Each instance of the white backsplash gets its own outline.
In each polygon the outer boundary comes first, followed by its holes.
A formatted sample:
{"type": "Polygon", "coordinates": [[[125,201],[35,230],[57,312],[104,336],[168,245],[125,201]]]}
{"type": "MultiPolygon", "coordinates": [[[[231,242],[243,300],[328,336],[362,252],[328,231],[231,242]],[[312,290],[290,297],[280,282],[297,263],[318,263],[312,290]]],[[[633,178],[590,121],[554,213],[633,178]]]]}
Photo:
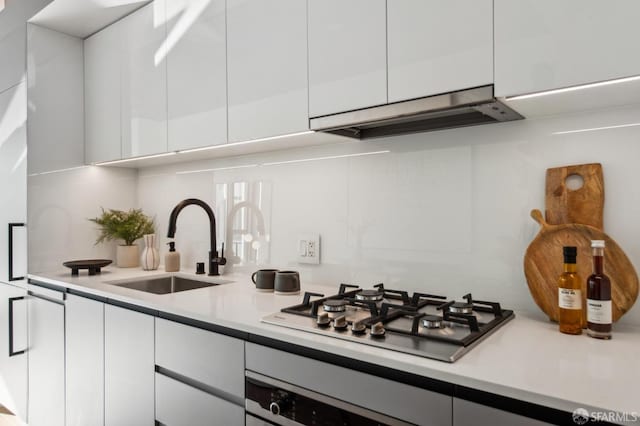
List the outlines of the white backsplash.
{"type": "MultiPolygon", "coordinates": [[[[637,160],[640,156],[640,125],[565,134],[555,132],[639,123],[640,107],[620,109],[544,118],[367,141],[173,165],[139,170],[138,205],[157,218],[162,243],[166,243],[165,231],[171,209],[181,199],[195,197],[216,205],[219,243],[225,239],[226,213],[232,204],[220,192],[234,183],[267,188],[268,197],[252,189],[237,199],[259,204],[265,217],[266,238],[260,235],[250,213],[238,234],[248,241],[260,239],[259,252],[243,251],[258,256],[257,266],[252,260],[238,266],[249,271],[265,266],[300,270],[303,282],[334,284],[345,282],[368,286],[378,283],[459,297],[471,290],[478,299],[495,299],[514,309],[536,310],[523,275],[523,254],[539,228],[528,215],[532,208],[544,209],[544,185],[546,168],[599,161],[603,165],[606,189],[605,230],[620,244],[636,267],[640,267],[640,188],[637,183],[637,160]],[[321,237],[321,265],[296,264],[299,233],[319,233],[321,237]]],[[[189,207],[179,217],[176,236],[177,248],[181,252],[183,268],[194,269],[196,261],[205,261],[209,247],[207,217],[198,207],[189,207]]],[[[640,324],[640,307],[627,314],[625,321],[640,324]]]]}
{"type": "MultiPolygon", "coordinates": [[[[640,146],[640,125],[564,134],[558,132],[639,123],[640,106],[373,140],[287,150],[232,158],[208,160],[137,170],[89,167],[29,177],[30,272],[58,269],[63,260],[94,257],[114,258],[114,244],[94,246],[96,228],[87,219],[100,213],[100,207],[126,209],[139,206],[156,219],[161,257],[167,252],[166,235],[170,211],[182,198],[200,198],[216,208],[218,244],[227,241],[225,256],[231,260],[230,244],[240,252],[235,264],[226,268],[250,271],[266,266],[300,270],[303,283],[336,284],[343,282],[370,286],[376,283],[458,297],[470,291],[479,299],[497,300],[511,308],[536,311],[523,275],[523,254],[539,228],[529,216],[531,208],[544,208],[544,180],[547,167],[596,162],[603,164],[606,190],[605,231],[618,241],[636,267],[640,267],[640,187],[635,185],[640,146]],[[321,238],[320,265],[297,264],[298,234],[319,233],[321,238]],[[240,202],[255,207],[237,209],[229,227],[235,231],[233,238],[225,236],[233,206],[240,202]]],[[[179,215],[175,243],[182,256],[182,269],[195,269],[195,262],[206,262],[209,245],[209,225],[205,212],[191,205],[179,215]]],[[[640,325],[640,308],[635,307],[622,321],[640,325]]]]}
{"type": "Polygon", "coordinates": [[[87,219],[101,215],[101,208],[128,209],[136,206],[137,171],[132,169],[82,167],[55,172],[32,175],[28,176],[28,204],[29,272],[49,271],[62,269],[62,262],[70,260],[105,258],[115,259],[115,242],[95,245],[98,233],[95,225],[87,219]]]}

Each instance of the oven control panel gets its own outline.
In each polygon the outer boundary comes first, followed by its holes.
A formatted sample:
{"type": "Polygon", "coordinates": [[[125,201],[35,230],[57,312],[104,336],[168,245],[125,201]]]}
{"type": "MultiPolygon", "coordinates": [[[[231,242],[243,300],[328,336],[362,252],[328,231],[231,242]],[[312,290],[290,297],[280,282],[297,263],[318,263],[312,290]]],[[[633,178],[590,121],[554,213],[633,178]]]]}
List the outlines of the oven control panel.
{"type": "Polygon", "coordinates": [[[406,424],[390,417],[341,401],[264,376],[248,371],[246,377],[246,397],[245,406],[247,412],[260,417],[277,425],[298,425],[339,426],[347,425],[360,426],[374,426],[406,424]]]}

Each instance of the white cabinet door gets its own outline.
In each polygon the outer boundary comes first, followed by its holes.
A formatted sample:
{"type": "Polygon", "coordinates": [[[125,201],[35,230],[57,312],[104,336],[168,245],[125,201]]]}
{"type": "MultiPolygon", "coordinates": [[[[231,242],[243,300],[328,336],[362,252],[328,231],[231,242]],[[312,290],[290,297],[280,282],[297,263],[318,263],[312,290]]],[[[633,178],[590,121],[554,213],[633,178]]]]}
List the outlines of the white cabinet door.
{"type": "Polygon", "coordinates": [[[121,76],[120,69],[123,44],[122,37],[122,21],[116,23],[84,40],[85,124],[85,162],[89,164],[104,161],[114,160],[122,158],[121,141],[121,111],[120,90],[121,76]]]}
{"type": "Polygon", "coordinates": [[[493,0],[450,0],[445,2],[437,0],[387,0],[388,41],[388,92],[389,102],[393,102],[485,85],[493,84],[493,0]]]}
{"type": "Polygon", "coordinates": [[[26,290],[9,285],[0,283],[0,378],[0,402],[9,410],[15,414],[26,423],[27,419],[27,389],[28,377],[26,348],[27,350],[27,311],[26,290]]]}
{"type": "Polygon", "coordinates": [[[154,401],[155,397],[154,376],[155,372],[154,351],[154,317],[145,314],[105,304],[104,332],[105,336],[104,346],[105,378],[105,426],[135,426],[154,425],[155,417],[154,401]]]}
{"type": "Polygon", "coordinates": [[[308,0],[309,66],[309,115],[313,117],[378,105],[387,103],[386,0],[308,0]]]}
{"type": "Polygon", "coordinates": [[[453,398],[453,426],[497,425],[524,426],[540,426],[547,425],[547,423],[516,414],[457,398],[453,398]]]}
{"type": "Polygon", "coordinates": [[[198,0],[172,0],[167,2],[167,44],[169,51],[167,58],[168,116],[168,145],[170,151],[227,143],[227,106],[225,0],[202,1],[198,0]]]}
{"type": "Polygon", "coordinates": [[[227,0],[228,67],[229,71],[229,141],[241,141],[304,131],[308,129],[307,36],[307,2],[296,0],[227,0]]]}
{"type": "Polygon", "coordinates": [[[25,80],[26,60],[26,21],[36,14],[36,13],[53,0],[2,0],[0,2],[4,7],[0,9],[0,56],[1,60],[0,73],[0,92],[1,92],[25,80]]]}
{"type": "Polygon", "coordinates": [[[156,0],[121,20],[124,41],[121,61],[122,138],[124,158],[167,152],[167,88],[165,32],[165,0],[156,0]]]}
{"type": "Polygon", "coordinates": [[[28,353],[28,420],[30,426],[64,426],[65,419],[65,309],[63,300],[48,299],[48,296],[41,297],[30,293],[28,297],[28,308],[29,342],[28,353]]]}
{"type": "Polygon", "coordinates": [[[26,231],[23,224],[26,220],[27,162],[27,143],[26,130],[27,106],[26,83],[22,83],[12,88],[0,93],[0,194],[2,194],[2,208],[0,208],[0,282],[7,282],[26,275],[27,249],[26,231]],[[8,226],[12,223],[17,225],[8,226]]]}
{"type": "Polygon", "coordinates": [[[163,375],[156,373],[156,403],[157,411],[156,420],[164,425],[173,426],[228,426],[244,424],[244,406],[234,404],[218,397],[163,375]]]}
{"type": "Polygon", "coordinates": [[[72,295],[69,295],[65,303],[66,317],[65,325],[66,341],[66,426],[104,425],[104,303],[72,295]]]}
{"type": "Polygon", "coordinates": [[[637,53],[640,36],[640,2],[633,0],[619,0],[615,2],[605,2],[597,0],[568,0],[559,2],[551,0],[495,0],[495,73],[496,95],[501,96],[516,95],[640,74],[640,57],[637,53]]]}
{"type": "Polygon", "coordinates": [[[230,395],[237,396],[239,401],[244,399],[244,388],[245,384],[244,375],[244,344],[242,340],[163,319],[156,318],[156,365],[181,375],[192,379],[230,395]]]}
{"type": "Polygon", "coordinates": [[[83,40],[69,35],[35,25],[28,24],[28,137],[29,141],[28,174],[63,170],[84,165],[85,161],[84,151],[85,137],[84,121],[83,56],[83,40]]]}

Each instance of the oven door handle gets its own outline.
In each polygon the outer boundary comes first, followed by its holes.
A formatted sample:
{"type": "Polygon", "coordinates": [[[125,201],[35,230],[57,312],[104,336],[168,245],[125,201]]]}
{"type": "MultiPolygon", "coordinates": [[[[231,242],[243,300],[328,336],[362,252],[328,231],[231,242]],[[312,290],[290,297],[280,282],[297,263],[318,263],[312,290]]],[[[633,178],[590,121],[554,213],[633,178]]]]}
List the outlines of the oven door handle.
{"type": "Polygon", "coordinates": [[[258,387],[265,389],[274,390],[278,390],[279,388],[275,386],[268,384],[265,383],[261,381],[250,377],[246,377],[246,381],[251,384],[258,387]]]}

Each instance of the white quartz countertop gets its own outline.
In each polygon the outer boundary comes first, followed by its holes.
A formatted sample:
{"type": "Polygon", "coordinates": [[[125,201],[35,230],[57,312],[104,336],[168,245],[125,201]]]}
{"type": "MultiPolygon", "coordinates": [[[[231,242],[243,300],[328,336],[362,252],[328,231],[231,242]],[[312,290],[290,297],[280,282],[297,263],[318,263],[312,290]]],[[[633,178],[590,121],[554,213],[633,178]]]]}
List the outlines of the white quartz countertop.
{"type": "Polygon", "coordinates": [[[202,321],[387,367],[570,412],[581,407],[591,411],[614,411],[620,413],[640,413],[640,398],[636,389],[640,381],[640,328],[614,325],[614,339],[607,341],[592,339],[585,335],[571,336],[558,333],[556,324],[550,322],[541,314],[516,312],[516,317],[452,364],[264,323],[260,319],[285,307],[300,303],[305,290],[329,295],[337,293],[337,287],[302,283],[301,295],[279,295],[257,292],[248,275],[238,274],[210,277],[181,272],[176,274],[203,280],[228,280],[233,282],[211,287],[164,295],[156,295],[104,283],[139,277],[168,275],[162,271],[147,271],[106,267],[101,274],[90,277],[82,270],[80,276],[72,277],[69,270],[50,273],[30,274],[31,279],[202,321]]]}

